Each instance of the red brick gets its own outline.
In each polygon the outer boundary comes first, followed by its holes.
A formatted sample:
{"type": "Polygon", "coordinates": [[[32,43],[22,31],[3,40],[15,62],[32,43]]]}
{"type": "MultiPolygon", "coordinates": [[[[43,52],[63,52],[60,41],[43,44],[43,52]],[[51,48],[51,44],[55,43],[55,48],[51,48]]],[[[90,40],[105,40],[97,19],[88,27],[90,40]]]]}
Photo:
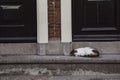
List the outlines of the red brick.
{"type": "Polygon", "coordinates": [[[48,22],[49,22],[48,30],[49,29],[49,39],[51,39],[51,38],[60,38],[61,37],[61,11],[60,11],[60,0],[48,0],[48,22]],[[54,5],[53,3],[55,3],[54,5]],[[54,1],[56,1],[54,2],[54,1]]]}

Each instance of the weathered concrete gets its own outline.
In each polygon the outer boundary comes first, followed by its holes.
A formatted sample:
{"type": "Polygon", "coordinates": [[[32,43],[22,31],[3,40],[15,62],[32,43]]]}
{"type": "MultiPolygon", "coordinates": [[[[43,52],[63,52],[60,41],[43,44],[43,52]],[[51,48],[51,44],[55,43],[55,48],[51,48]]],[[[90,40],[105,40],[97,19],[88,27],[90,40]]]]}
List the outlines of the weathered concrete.
{"type": "Polygon", "coordinates": [[[48,48],[46,49],[48,49],[48,53],[46,54],[51,55],[63,55],[61,42],[60,41],[59,39],[54,39],[56,40],[52,39],[54,40],[50,40],[48,44],[48,48]]]}
{"type": "Polygon", "coordinates": [[[86,75],[88,76],[59,76],[50,78],[50,80],[120,80],[120,76],[112,75],[107,76],[109,75],[106,76],[90,76],[86,75]]]}
{"type": "Polygon", "coordinates": [[[120,77],[115,75],[103,76],[54,76],[56,77],[48,76],[50,77],[46,76],[47,77],[43,76],[45,77],[41,76],[32,76],[24,75],[21,75],[17,76],[6,76],[2,77],[4,76],[0,77],[0,80],[120,80],[120,77]]]}
{"type": "Polygon", "coordinates": [[[120,80],[120,64],[113,64],[115,65],[111,64],[9,64],[5,65],[7,64],[3,64],[1,65],[0,66],[0,80],[120,80]]]}
{"type": "Polygon", "coordinates": [[[5,56],[0,56],[0,63],[53,63],[51,64],[56,63],[65,63],[69,64],[74,63],[97,63],[101,64],[105,63],[103,64],[108,63],[112,63],[113,64],[120,63],[120,55],[100,55],[100,57],[93,58],[87,57],[81,57],[67,56],[46,56],[32,55],[12,55],[14,56],[10,55],[3,55],[5,56]]]}
{"type": "Polygon", "coordinates": [[[39,44],[38,42],[37,47],[37,51],[38,53],[37,54],[41,56],[44,56],[48,53],[47,48],[48,44],[47,43],[43,43],[39,44]]]}
{"type": "Polygon", "coordinates": [[[41,56],[46,55],[63,55],[68,56],[72,49],[73,49],[81,47],[92,47],[98,49],[100,52],[100,54],[120,54],[120,43],[119,41],[109,42],[79,42],[65,43],[61,43],[60,40],[54,39],[56,40],[50,40],[48,44],[47,43],[43,44],[33,43],[0,43],[0,55],[3,54],[1,55],[5,54],[3,55],[10,54],[34,54],[43,55],[41,56]]]}
{"type": "Polygon", "coordinates": [[[72,50],[72,44],[70,43],[62,43],[62,50],[65,56],[66,56],[70,55],[70,53],[72,50]]]}
{"type": "Polygon", "coordinates": [[[73,46],[73,49],[81,47],[92,47],[98,49],[101,53],[102,54],[120,54],[120,41],[115,41],[111,42],[75,42],[71,43],[73,44],[72,48],[73,46]]]}
{"type": "Polygon", "coordinates": [[[37,54],[37,44],[35,43],[0,43],[0,55],[3,54],[1,55],[12,54],[37,54]]]}
{"type": "Polygon", "coordinates": [[[97,49],[100,53],[101,54],[120,54],[120,41],[116,41],[106,42],[79,42],[65,43],[60,43],[60,41],[58,40],[50,40],[48,44],[48,54],[52,54],[61,55],[63,54],[68,56],[72,49],[74,49],[82,47],[92,47],[97,49]]]}
{"type": "Polygon", "coordinates": [[[0,75],[32,75],[47,76],[73,76],[88,75],[111,75],[109,74],[114,75],[112,74],[116,75],[120,74],[120,64],[9,64],[5,65],[7,64],[3,64],[1,65],[0,66],[0,75]]]}
{"type": "Polygon", "coordinates": [[[92,47],[97,49],[98,51],[99,49],[100,54],[120,54],[120,41],[116,41],[106,42],[79,42],[65,43],[60,43],[60,41],[58,40],[50,40],[48,44],[48,54],[52,55],[50,54],[62,55],[63,54],[68,56],[72,49],[83,47],[92,47]]]}

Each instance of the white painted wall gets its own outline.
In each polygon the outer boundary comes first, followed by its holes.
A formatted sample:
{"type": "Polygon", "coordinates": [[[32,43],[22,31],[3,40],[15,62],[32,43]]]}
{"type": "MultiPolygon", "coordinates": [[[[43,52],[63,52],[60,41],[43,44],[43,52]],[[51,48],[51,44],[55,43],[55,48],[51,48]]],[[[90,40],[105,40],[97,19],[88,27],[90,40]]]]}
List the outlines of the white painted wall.
{"type": "Polygon", "coordinates": [[[71,27],[72,29],[71,15],[71,0],[61,0],[61,42],[72,42],[72,30],[71,27]]]}
{"type": "Polygon", "coordinates": [[[37,0],[37,42],[40,43],[48,43],[48,7],[47,0],[37,0]]]}

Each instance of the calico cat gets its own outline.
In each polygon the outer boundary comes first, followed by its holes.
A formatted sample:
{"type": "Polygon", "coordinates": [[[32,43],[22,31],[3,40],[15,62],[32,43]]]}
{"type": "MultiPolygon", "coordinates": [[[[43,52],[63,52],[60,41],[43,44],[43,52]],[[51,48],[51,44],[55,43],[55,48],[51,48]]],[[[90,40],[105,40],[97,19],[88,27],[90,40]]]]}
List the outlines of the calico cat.
{"type": "Polygon", "coordinates": [[[73,49],[70,54],[71,56],[75,56],[78,57],[76,56],[87,57],[98,57],[100,53],[99,52],[99,51],[93,48],[89,47],[85,47],[81,48],[73,49]]]}

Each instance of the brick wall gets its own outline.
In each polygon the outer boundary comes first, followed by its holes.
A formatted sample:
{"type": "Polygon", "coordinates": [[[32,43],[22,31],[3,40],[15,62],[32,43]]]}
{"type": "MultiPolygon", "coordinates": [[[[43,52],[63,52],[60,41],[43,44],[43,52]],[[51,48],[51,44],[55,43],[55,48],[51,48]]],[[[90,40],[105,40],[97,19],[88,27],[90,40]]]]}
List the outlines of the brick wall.
{"type": "Polygon", "coordinates": [[[60,12],[61,14],[60,9],[60,0],[48,0],[48,19],[49,27],[48,25],[49,33],[49,39],[58,38],[60,39],[61,35],[61,21],[60,14],[61,16],[60,12]]]}

